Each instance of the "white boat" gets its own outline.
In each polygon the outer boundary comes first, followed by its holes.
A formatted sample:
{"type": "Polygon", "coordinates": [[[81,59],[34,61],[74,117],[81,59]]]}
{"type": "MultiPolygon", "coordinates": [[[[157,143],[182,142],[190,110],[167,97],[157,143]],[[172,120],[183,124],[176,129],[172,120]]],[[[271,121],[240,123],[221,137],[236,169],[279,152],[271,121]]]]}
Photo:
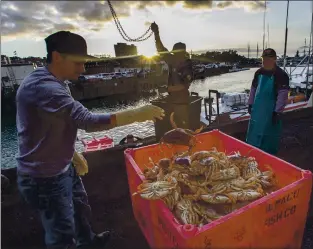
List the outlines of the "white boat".
{"type": "Polygon", "coordinates": [[[297,92],[307,92],[307,90],[312,91],[313,85],[313,70],[311,62],[313,53],[313,23],[313,3],[312,5],[312,10],[311,29],[310,36],[309,49],[309,53],[306,55],[304,57],[299,63],[294,70],[290,73],[289,78],[290,76],[290,86],[292,89],[296,89],[297,92]],[[291,74],[299,67],[304,67],[301,73],[299,74],[291,74]]]}
{"type": "Polygon", "coordinates": [[[250,70],[250,68],[240,68],[234,67],[228,71],[230,72],[228,73],[243,71],[250,70]]]}
{"type": "MultiPolygon", "coordinates": [[[[200,117],[201,122],[206,125],[210,125],[214,122],[235,122],[242,121],[250,119],[250,115],[248,112],[248,107],[247,103],[249,94],[245,93],[240,93],[222,94],[210,89],[209,93],[209,98],[205,98],[204,104],[202,105],[200,117]],[[213,92],[220,96],[217,106],[216,100],[211,106],[209,103],[211,98],[212,102],[211,93],[213,92]]],[[[304,108],[313,107],[313,93],[311,93],[309,100],[305,101],[301,101],[296,103],[290,103],[285,106],[284,113],[304,108]]]]}
{"type": "Polygon", "coordinates": [[[290,81],[290,88],[295,89],[298,91],[296,92],[300,92],[306,89],[311,90],[312,90],[313,86],[313,77],[312,70],[310,74],[309,72],[303,75],[299,75],[292,77],[292,79],[290,81]]]}
{"type": "Polygon", "coordinates": [[[35,67],[35,65],[34,64],[30,64],[26,63],[28,64],[7,64],[1,65],[1,87],[12,87],[15,85],[19,86],[27,75],[34,71],[35,67]]]}

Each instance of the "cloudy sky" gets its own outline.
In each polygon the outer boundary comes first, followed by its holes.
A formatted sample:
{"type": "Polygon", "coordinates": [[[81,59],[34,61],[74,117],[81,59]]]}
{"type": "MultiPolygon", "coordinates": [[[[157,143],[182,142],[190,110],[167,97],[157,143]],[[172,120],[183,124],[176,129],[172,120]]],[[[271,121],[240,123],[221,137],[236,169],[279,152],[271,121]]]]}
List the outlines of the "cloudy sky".
{"type": "MultiPolygon", "coordinates": [[[[212,49],[221,49],[234,48],[244,50],[250,42],[251,49],[255,49],[257,42],[262,49],[264,1],[112,1],[113,6],[127,35],[134,38],[142,35],[148,27],[149,23],[155,21],[159,26],[161,37],[165,46],[171,49],[175,42],[181,41],[186,43],[188,50],[198,51],[212,49]]],[[[106,1],[27,1],[21,2],[1,1],[1,53],[12,57],[13,51],[17,51],[18,56],[46,56],[44,37],[58,30],[67,30],[81,34],[87,39],[89,54],[109,54],[114,56],[114,44],[123,41],[114,23],[106,1]]],[[[288,48],[287,52],[291,55],[300,47],[304,45],[305,38],[309,39],[312,5],[310,1],[290,1],[289,18],[289,27],[288,48]]],[[[266,21],[269,25],[269,44],[279,53],[283,53],[287,1],[267,1],[267,16],[266,21]]],[[[144,42],[136,43],[139,53],[149,56],[155,54],[154,39],[151,38],[144,42]]]]}

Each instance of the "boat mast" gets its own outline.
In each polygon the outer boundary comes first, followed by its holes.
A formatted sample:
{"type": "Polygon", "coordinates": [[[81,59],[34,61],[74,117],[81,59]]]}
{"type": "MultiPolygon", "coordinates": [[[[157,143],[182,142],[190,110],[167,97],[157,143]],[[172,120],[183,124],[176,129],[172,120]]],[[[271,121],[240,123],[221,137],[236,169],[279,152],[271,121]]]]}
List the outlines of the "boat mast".
{"type": "Polygon", "coordinates": [[[248,43],[248,60],[250,57],[250,43],[248,43]]]}
{"type": "Polygon", "coordinates": [[[267,39],[267,43],[268,47],[270,47],[269,34],[269,24],[268,22],[267,28],[267,32],[268,34],[267,39]]]}
{"type": "MultiPolygon", "coordinates": [[[[311,51],[312,44],[313,40],[312,42],[313,36],[313,4],[311,1],[312,8],[311,25],[310,40],[309,45],[308,58],[307,65],[306,86],[305,95],[307,96],[308,87],[309,81],[309,72],[310,64],[310,60],[312,56],[311,54],[312,50],[311,51]]],[[[312,77],[313,79],[313,76],[312,77]]]]}
{"type": "Polygon", "coordinates": [[[289,6],[289,0],[287,2],[287,7],[286,22],[285,37],[284,52],[284,71],[286,67],[286,50],[287,46],[288,30],[288,22],[289,6]]]}
{"type": "Polygon", "coordinates": [[[263,20],[263,52],[265,48],[265,23],[266,15],[267,1],[265,1],[264,11],[263,20]]]}

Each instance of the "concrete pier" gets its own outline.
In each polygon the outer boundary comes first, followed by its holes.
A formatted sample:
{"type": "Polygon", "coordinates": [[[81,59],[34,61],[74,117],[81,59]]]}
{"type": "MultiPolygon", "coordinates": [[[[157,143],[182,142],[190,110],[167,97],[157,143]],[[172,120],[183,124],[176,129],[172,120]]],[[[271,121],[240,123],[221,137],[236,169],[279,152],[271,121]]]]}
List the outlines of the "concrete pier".
{"type": "Polygon", "coordinates": [[[70,88],[73,98],[77,100],[88,100],[115,95],[132,94],[136,94],[142,92],[147,92],[167,84],[167,75],[151,75],[146,78],[139,78],[135,77],[129,78],[123,78],[108,80],[98,80],[87,82],[77,82],[70,84],[70,88]]]}

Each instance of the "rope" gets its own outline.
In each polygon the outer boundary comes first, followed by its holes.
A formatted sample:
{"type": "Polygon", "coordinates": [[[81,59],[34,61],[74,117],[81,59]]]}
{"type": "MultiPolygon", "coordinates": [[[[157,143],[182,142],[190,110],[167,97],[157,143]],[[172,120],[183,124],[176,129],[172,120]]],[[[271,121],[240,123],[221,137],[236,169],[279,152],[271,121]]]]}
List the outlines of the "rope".
{"type": "Polygon", "coordinates": [[[110,10],[116,26],[120,34],[125,41],[130,42],[139,42],[144,41],[148,39],[152,36],[153,33],[151,29],[151,25],[148,29],[143,35],[137,38],[132,38],[127,35],[121,24],[113,7],[110,1],[111,0],[107,0],[110,10]]]}

